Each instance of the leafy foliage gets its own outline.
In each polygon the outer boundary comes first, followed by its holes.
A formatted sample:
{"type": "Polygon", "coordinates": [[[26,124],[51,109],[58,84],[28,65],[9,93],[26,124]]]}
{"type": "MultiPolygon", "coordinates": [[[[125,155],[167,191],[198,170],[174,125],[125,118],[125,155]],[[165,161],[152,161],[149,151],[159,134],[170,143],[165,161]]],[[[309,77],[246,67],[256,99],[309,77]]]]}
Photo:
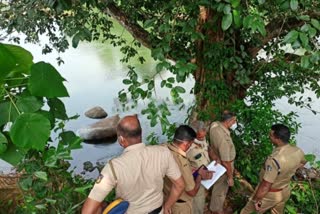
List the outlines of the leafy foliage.
{"type": "MultiPolygon", "coordinates": [[[[44,52],[49,52],[53,49],[64,51],[69,45],[68,37],[72,38],[72,44],[75,48],[80,41],[107,40],[115,46],[121,46],[121,50],[124,54],[123,62],[128,62],[139,54],[137,49],[141,44],[151,49],[151,55],[157,62],[157,75],[161,75],[162,70],[169,70],[174,76],[162,80],[159,85],[170,90],[171,102],[184,107],[180,94],[187,92],[178,85],[192,75],[195,80],[195,86],[190,93],[196,95],[196,101],[191,112],[198,114],[198,118],[208,121],[218,119],[221,112],[227,108],[235,110],[238,114],[238,120],[243,125],[234,136],[238,153],[236,162],[243,175],[253,183],[257,183],[257,169],[271,149],[267,136],[271,124],[277,122],[286,123],[295,134],[300,126],[294,121],[296,114],[283,115],[276,110],[273,104],[278,98],[287,97],[289,103],[315,111],[311,106],[312,98],[300,96],[307,90],[313,91],[318,99],[320,95],[320,76],[319,69],[320,55],[319,46],[320,26],[319,22],[320,12],[320,2],[313,0],[252,0],[242,1],[238,0],[166,1],[145,0],[127,1],[118,0],[106,1],[85,0],[33,1],[20,0],[0,3],[0,19],[5,21],[0,23],[0,28],[6,31],[9,36],[15,31],[25,33],[27,42],[39,42],[39,35],[48,34],[50,43],[45,45],[44,52]],[[113,20],[110,16],[124,25],[134,37],[134,41],[127,41],[119,35],[115,35],[112,30],[113,20]]],[[[119,100],[126,104],[132,100],[135,104],[139,101],[152,98],[156,89],[154,78],[139,78],[134,67],[128,66],[128,79],[122,81],[128,86],[128,90],[119,91],[119,100]]],[[[168,102],[157,104],[151,101],[143,112],[150,120],[151,127],[160,124],[164,134],[171,136],[174,125],[169,122],[168,102]]],[[[0,124],[4,124],[17,118],[21,112],[9,98],[0,104],[0,109],[10,109],[3,112],[4,120],[0,116],[0,124]]],[[[14,67],[12,54],[2,61],[5,72],[0,75],[1,81],[14,67]]],[[[158,138],[153,133],[149,139],[155,142],[158,138]]],[[[60,113],[53,108],[45,114],[60,113]]],[[[18,42],[19,38],[12,36],[11,39],[18,42]]],[[[291,203],[292,207],[301,205],[291,203]]],[[[8,50],[0,47],[3,52],[8,50]]],[[[145,59],[138,58],[143,63],[145,59]]]]}
{"type": "MultiPolygon", "coordinates": [[[[81,201],[86,198],[88,188],[75,190],[79,186],[91,186],[91,181],[85,181],[81,178],[72,176],[72,172],[69,171],[69,164],[65,161],[71,159],[71,150],[81,148],[80,144],[82,140],[72,132],[64,130],[64,121],[71,119],[67,116],[63,102],[60,101],[58,97],[69,95],[63,84],[64,79],[60,75],[51,65],[43,62],[34,64],[32,61],[33,57],[28,51],[18,46],[0,43],[0,55],[8,61],[0,61],[0,67],[5,69],[1,75],[0,91],[1,89],[0,104],[0,158],[16,166],[19,172],[21,172],[20,185],[23,192],[23,199],[15,211],[21,213],[47,213],[48,211],[56,213],[74,213],[80,209],[81,201]],[[54,131],[58,137],[52,141],[50,138],[54,131]],[[43,110],[45,105],[49,106],[49,111],[43,110]]],[[[2,202],[0,206],[1,210],[8,208],[6,202],[2,202]]]]}

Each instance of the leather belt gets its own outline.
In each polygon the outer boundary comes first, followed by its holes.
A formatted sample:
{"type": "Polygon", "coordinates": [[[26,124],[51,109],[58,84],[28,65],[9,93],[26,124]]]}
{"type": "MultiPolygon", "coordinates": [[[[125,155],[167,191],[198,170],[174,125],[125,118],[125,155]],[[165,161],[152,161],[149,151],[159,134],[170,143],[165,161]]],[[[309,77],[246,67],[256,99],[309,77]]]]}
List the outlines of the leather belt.
{"type": "Polygon", "coordinates": [[[149,214],[159,214],[161,212],[162,208],[162,206],[159,207],[148,213],[149,214]]]}
{"type": "Polygon", "coordinates": [[[284,188],[278,189],[274,189],[270,188],[268,192],[277,192],[281,191],[287,187],[286,185],[284,188]]]}
{"type": "Polygon", "coordinates": [[[269,192],[278,192],[283,190],[283,188],[281,189],[269,189],[268,193],[269,192]]]}

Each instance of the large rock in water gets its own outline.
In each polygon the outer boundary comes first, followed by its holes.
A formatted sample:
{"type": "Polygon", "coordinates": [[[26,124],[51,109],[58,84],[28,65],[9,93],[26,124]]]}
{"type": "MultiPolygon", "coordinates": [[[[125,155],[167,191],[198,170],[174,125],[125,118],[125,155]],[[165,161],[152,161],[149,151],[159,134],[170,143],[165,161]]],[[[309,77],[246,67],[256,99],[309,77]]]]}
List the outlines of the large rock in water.
{"type": "Polygon", "coordinates": [[[116,127],[120,119],[119,115],[115,115],[115,116],[100,120],[100,121],[86,127],[78,130],[78,135],[86,141],[97,140],[98,140],[115,137],[116,135],[116,127]]]}
{"type": "Polygon", "coordinates": [[[94,107],[85,112],[85,116],[90,117],[88,118],[98,119],[107,117],[108,114],[105,111],[102,107],[98,106],[94,107]]]}

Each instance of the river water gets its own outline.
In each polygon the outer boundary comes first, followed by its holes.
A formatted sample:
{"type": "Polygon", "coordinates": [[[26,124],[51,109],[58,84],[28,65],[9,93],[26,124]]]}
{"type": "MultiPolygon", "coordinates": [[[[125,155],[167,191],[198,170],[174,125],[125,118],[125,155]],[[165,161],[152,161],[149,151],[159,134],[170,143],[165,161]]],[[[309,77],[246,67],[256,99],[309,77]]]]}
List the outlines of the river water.
{"type": "MultiPolygon", "coordinates": [[[[79,119],[68,122],[65,128],[76,131],[80,128],[98,121],[96,120],[87,118],[83,115],[85,111],[97,105],[103,107],[110,116],[117,114],[121,116],[134,113],[138,114],[142,126],[144,139],[151,132],[161,133],[160,127],[151,128],[149,122],[145,116],[140,114],[141,109],[145,107],[146,103],[142,102],[135,108],[122,111],[117,98],[118,91],[127,87],[121,83],[126,76],[127,70],[127,65],[120,63],[121,55],[119,49],[107,44],[95,43],[80,43],[77,49],[72,48],[61,54],[53,53],[46,55],[42,55],[40,46],[32,44],[22,44],[22,46],[31,52],[34,57],[34,62],[43,61],[53,64],[66,80],[65,84],[69,92],[70,97],[63,99],[69,116],[79,114],[79,119]],[[66,62],[60,66],[57,65],[56,58],[59,56],[66,62]]],[[[298,120],[302,127],[296,137],[299,145],[307,153],[313,153],[320,157],[320,136],[318,135],[320,130],[320,115],[314,115],[308,110],[297,108],[288,104],[285,98],[277,102],[276,105],[282,112],[286,113],[292,110],[297,112],[299,116],[298,120]]],[[[121,153],[122,149],[117,142],[105,142],[107,143],[93,144],[82,143],[83,148],[72,152],[73,159],[71,162],[72,167],[75,167],[75,173],[80,173],[83,169],[83,163],[90,160],[92,163],[103,162],[121,153]]],[[[172,75],[168,72],[163,72],[160,77],[156,77],[156,89],[157,95],[154,99],[158,102],[166,101],[170,105],[170,109],[174,112],[170,118],[171,122],[183,123],[186,118],[187,108],[191,105],[195,97],[187,93],[183,97],[186,108],[179,110],[177,106],[172,105],[165,99],[169,94],[169,90],[158,87],[161,79],[172,75]]],[[[141,76],[152,76],[155,72],[155,62],[151,59],[149,50],[141,48],[141,54],[146,58],[146,62],[142,66],[136,61],[132,61],[141,76]]],[[[316,99],[315,95],[309,92],[305,94],[314,98],[313,106],[318,112],[320,109],[320,100],[316,99]]],[[[190,77],[183,85],[188,93],[194,84],[194,80],[190,77]]],[[[96,177],[97,171],[92,174],[86,176],[92,177],[96,177]]],[[[0,162],[0,168],[6,164],[0,162]]],[[[160,141],[166,140],[163,136],[160,141]]]]}

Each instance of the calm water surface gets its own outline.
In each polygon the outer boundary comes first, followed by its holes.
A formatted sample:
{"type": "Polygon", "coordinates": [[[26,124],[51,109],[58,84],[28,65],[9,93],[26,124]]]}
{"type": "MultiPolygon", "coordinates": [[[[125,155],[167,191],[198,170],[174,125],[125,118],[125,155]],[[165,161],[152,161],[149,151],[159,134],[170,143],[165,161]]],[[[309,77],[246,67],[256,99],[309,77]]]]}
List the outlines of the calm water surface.
{"type": "MultiPolygon", "coordinates": [[[[49,62],[54,65],[61,74],[67,81],[65,83],[71,97],[63,99],[69,115],[79,114],[81,116],[76,120],[67,123],[67,129],[75,131],[85,126],[96,122],[97,120],[87,118],[83,115],[85,111],[97,105],[103,107],[107,112],[111,116],[118,113],[122,116],[133,113],[138,113],[142,125],[144,138],[152,131],[161,133],[160,127],[150,128],[149,121],[140,112],[147,104],[142,102],[135,108],[124,111],[122,111],[117,98],[118,91],[126,87],[121,82],[126,76],[127,70],[127,66],[119,62],[122,56],[118,49],[106,44],[94,43],[81,43],[77,49],[71,48],[64,53],[60,55],[66,63],[58,67],[56,59],[59,55],[55,53],[44,55],[41,54],[41,47],[30,44],[22,44],[23,47],[32,52],[34,58],[34,62],[43,61],[49,62]]],[[[288,105],[286,99],[282,99],[277,102],[277,106],[282,112],[286,113],[292,110],[297,112],[300,117],[298,119],[302,126],[297,136],[298,145],[307,153],[313,153],[320,157],[320,115],[314,115],[308,110],[293,107],[288,105]]],[[[91,144],[82,143],[83,148],[78,150],[73,151],[71,165],[76,168],[74,172],[79,173],[83,170],[83,164],[85,161],[98,162],[104,162],[113,157],[121,153],[122,149],[117,142],[109,142],[95,145],[91,144]]],[[[186,108],[179,110],[168,101],[170,108],[174,113],[170,119],[172,122],[183,123],[186,118],[187,107],[191,105],[194,100],[194,96],[186,93],[183,97],[186,108]]],[[[155,63],[149,56],[150,54],[148,49],[142,49],[142,55],[146,58],[146,62],[141,66],[138,62],[134,62],[139,74],[144,77],[151,76],[155,73],[155,63]]],[[[166,78],[171,75],[169,72],[163,72],[160,77],[156,77],[156,89],[157,95],[155,98],[157,102],[162,102],[166,100],[169,90],[160,88],[159,85],[161,78],[166,78]]],[[[183,85],[189,93],[195,81],[190,77],[183,85]]],[[[320,111],[320,101],[315,99],[313,105],[316,110],[320,111]]],[[[305,95],[315,98],[314,94],[310,93],[305,95]]],[[[95,171],[90,177],[95,177],[98,171],[95,171]]],[[[164,137],[159,141],[166,141],[164,137]]]]}

